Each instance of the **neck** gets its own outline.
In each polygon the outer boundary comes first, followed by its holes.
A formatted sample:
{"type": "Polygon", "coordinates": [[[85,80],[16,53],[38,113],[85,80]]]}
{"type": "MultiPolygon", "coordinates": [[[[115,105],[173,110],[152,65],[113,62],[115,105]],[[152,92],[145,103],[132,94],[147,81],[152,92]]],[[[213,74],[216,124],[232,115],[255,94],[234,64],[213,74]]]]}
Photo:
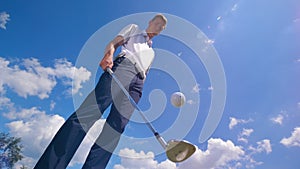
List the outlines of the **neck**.
{"type": "Polygon", "coordinates": [[[155,33],[151,33],[147,32],[148,37],[151,39],[155,36],[157,35],[155,33]]]}
{"type": "Polygon", "coordinates": [[[145,30],[149,38],[151,39],[155,36],[158,35],[154,33],[147,28],[146,30],[145,30]]]}

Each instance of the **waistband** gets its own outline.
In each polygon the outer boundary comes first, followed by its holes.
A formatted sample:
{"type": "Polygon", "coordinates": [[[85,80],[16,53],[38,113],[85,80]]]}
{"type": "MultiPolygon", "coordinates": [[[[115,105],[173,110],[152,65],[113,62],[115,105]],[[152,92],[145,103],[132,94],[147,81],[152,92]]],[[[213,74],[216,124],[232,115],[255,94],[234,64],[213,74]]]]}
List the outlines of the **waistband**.
{"type": "Polygon", "coordinates": [[[116,56],[114,60],[122,59],[122,60],[126,58],[127,59],[134,65],[137,72],[140,77],[140,78],[145,79],[148,72],[148,71],[146,72],[142,70],[141,69],[137,64],[137,63],[134,62],[130,59],[126,57],[126,53],[122,52],[120,53],[116,56]]]}
{"type": "Polygon", "coordinates": [[[145,80],[146,76],[147,75],[138,69],[136,64],[134,63],[129,59],[125,57],[125,54],[119,54],[115,57],[114,62],[118,62],[121,63],[124,59],[125,61],[125,59],[129,62],[134,66],[135,70],[137,73],[137,77],[138,77],[143,80],[145,80]]]}

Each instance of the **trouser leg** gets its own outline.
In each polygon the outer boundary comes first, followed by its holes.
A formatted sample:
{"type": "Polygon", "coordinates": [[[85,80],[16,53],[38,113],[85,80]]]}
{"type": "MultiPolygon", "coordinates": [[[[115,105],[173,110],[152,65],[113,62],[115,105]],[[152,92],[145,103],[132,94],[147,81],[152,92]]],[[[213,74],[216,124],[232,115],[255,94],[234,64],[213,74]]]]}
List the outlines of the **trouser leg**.
{"type": "Polygon", "coordinates": [[[86,133],[91,127],[101,116],[105,109],[110,105],[111,101],[111,90],[107,90],[108,88],[110,89],[111,78],[108,73],[104,73],[101,77],[97,85],[97,88],[91,92],[78,109],[70,116],[59,130],[37,163],[34,169],[62,169],[66,168],[73,156],[86,134],[86,133]],[[104,89],[95,93],[100,88],[104,89]]]}
{"type": "MultiPolygon", "coordinates": [[[[91,150],[83,167],[83,169],[104,169],[108,163],[111,156],[114,150],[118,144],[120,137],[124,130],[126,125],[134,110],[134,108],[128,99],[121,90],[121,89],[116,86],[112,83],[114,91],[113,92],[113,100],[114,102],[111,108],[111,110],[101,133],[92,147],[91,150]]],[[[131,96],[134,100],[137,103],[141,97],[142,92],[143,82],[138,76],[135,76],[130,83],[128,87],[124,86],[129,92],[131,96]]],[[[119,80],[123,81],[124,77],[120,77],[119,80]]],[[[127,82],[122,82],[125,83],[127,82]]]]}

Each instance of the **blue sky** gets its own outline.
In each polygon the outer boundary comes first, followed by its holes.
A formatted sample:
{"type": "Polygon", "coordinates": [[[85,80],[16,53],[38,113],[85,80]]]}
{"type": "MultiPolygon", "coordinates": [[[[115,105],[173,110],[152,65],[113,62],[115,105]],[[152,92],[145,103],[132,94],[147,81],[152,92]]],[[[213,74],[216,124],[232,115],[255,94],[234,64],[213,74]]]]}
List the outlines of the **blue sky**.
{"type": "MultiPolygon", "coordinates": [[[[295,0],[280,1],[262,0],[247,1],[243,0],[217,1],[154,1],[148,2],[131,0],[127,1],[107,1],[94,0],[84,3],[80,1],[12,1],[2,0],[0,4],[0,123],[0,131],[22,138],[25,158],[15,168],[23,164],[29,167],[33,166],[59,127],[72,112],[78,103],[93,86],[102,71],[97,69],[98,62],[102,57],[106,41],[121,29],[122,24],[132,21],[146,27],[150,13],[140,20],[134,21],[135,16],[144,16],[145,12],[157,12],[167,14],[170,23],[161,36],[154,38],[154,46],[157,50],[156,62],[147,79],[142,99],[139,105],[150,119],[155,127],[167,140],[175,138],[188,140],[198,147],[197,152],[185,163],[175,164],[167,160],[160,146],[154,141],[151,133],[136,115],[127,127],[119,146],[109,164],[108,168],[117,169],[151,168],[164,169],[226,168],[289,169],[298,168],[300,164],[298,157],[300,150],[300,99],[299,95],[300,53],[300,3],[295,0]],[[206,60],[215,57],[219,58],[226,81],[226,97],[224,110],[221,119],[213,133],[203,143],[198,140],[212,105],[213,95],[220,96],[219,88],[212,82],[219,74],[210,73],[221,65],[216,63],[207,65],[206,60]],[[172,93],[181,90],[187,96],[187,103],[180,109],[172,107],[169,101],[172,93]],[[193,26],[199,33],[189,39],[189,35],[193,32],[187,26],[193,26]],[[87,56],[85,50],[93,44],[92,56],[87,56]],[[202,51],[201,56],[197,56],[197,50],[202,51]],[[177,24],[183,20],[185,24],[177,24]],[[168,59],[174,61],[169,64],[168,59]]],[[[98,121],[86,138],[68,168],[73,169],[81,168],[82,164],[95,136],[99,133],[106,115],[98,121]]]]}

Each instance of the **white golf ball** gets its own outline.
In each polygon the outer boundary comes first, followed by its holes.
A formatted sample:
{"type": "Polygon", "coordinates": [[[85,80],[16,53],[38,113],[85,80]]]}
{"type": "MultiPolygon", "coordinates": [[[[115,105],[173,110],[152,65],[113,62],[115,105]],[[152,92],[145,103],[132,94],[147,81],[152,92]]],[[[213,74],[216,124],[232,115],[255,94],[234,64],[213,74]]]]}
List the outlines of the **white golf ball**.
{"type": "Polygon", "coordinates": [[[185,100],[185,95],[183,93],[179,92],[176,92],[172,94],[171,97],[171,101],[172,105],[176,107],[180,107],[184,105],[186,98],[185,100]]]}

